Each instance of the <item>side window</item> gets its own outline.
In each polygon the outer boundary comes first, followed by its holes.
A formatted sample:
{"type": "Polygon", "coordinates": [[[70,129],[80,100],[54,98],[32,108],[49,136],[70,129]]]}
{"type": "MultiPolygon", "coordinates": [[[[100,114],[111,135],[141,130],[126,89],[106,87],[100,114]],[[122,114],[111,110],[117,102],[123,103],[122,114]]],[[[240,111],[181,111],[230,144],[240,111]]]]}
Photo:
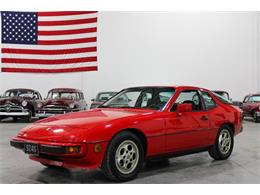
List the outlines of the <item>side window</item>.
{"type": "Polygon", "coordinates": [[[172,111],[176,111],[178,103],[179,104],[188,103],[192,104],[192,110],[194,111],[198,111],[202,110],[202,105],[201,101],[200,96],[197,90],[185,90],[180,93],[173,106],[171,110],[172,111]]]}
{"type": "Polygon", "coordinates": [[[206,110],[211,109],[217,106],[216,102],[213,100],[213,99],[207,92],[203,91],[201,93],[203,98],[206,110]]]}
{"type": "Polygon", "coordinates": [[[248,102],[249,96],[245,97],[243,102],[245,103],[248,102]]]}
{"type": "Polygon", "coordinates": [[[142,94],[141,101],[141,106],[139,107],[143,107],[141,108],[146,107],[149,105],[149,104],[152,98],[152,93],[148,92],[144,92],[146,93],[142,94]]]}
{"type": "Polygon", "coordinates": [[[81,93],[81,99],[84,100],[84,95],[85,94],[81,93]]]}
{"type": "Polygon", "coordinates": [[[253,97],[251,96],[249,97],[248,97],[247,101],[250,102],[254,102],[253,97]]]}

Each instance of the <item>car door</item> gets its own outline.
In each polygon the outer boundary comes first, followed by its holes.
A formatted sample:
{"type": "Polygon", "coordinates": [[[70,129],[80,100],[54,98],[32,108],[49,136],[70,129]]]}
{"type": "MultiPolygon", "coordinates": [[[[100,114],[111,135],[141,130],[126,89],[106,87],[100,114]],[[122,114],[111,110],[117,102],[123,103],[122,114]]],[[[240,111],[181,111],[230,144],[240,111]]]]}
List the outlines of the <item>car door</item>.
{"type": "Polygon", "coordinates": [[[250,96],[248,96],[244,98],[243,104],[243,108],[244,114],[249,115],[251,111],[251,104],[252,104],[250,100],[250,96]]]}
{"type": "Polygon", "coordinates": [[[166,151],[169,152],[181,150],[187,150],[193,148],[202,146],[206,144],[206,141],[209,135],[209,130],[210,126],[208,118],[209,117],[207,112],[203,106],[202,98],[198,90],[184,90],[181,91],[172,108],[170,113],[166,119],[166,151]],[[192,103],[192,111],[190,112],[177,113],[176,111],[178,103],[179,105],[185,103],[192,103]]]}

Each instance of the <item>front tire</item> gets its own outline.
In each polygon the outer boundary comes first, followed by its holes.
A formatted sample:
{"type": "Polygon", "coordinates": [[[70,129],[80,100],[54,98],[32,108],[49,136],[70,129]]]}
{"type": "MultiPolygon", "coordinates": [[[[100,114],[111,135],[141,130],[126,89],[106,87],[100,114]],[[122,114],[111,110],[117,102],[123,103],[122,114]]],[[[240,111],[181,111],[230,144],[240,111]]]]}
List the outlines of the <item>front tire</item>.
{"type": "Polygon", "coordinates": [[[109,144],[106,153],[105,157],[102,164],[102,170],[105,176],[110,179],[116,181],[121,181],[119,182],[128,181],[134,179],[138,174],[143,165],[144,159],[144,147],[139,137],[132,133],[127,131],[120,133],[113,138],[109,144]]]}
{"type": "Polygon", "coordinates": [[[260,116],[257,116],[256,112],[254,110],[253,115],[254,120],[256,123],[260,123],[260,116]]]}
{"type": "Polygon", "coordinates": [[[32,111],[30,109],[29,114],[26,118],[26,122],[30,123],[31,121],[32,123],[32,111]]]}
{"type": "Polygon", "coordinates": [[[234,142],[234,138],[233,133],[230,127],[226,125],[222,125],[219,130],[216,138],[215,143],[209,150],[209,154],[213,159],[218,160],[225,160],[229,158],[233,150],[234,142]]]}

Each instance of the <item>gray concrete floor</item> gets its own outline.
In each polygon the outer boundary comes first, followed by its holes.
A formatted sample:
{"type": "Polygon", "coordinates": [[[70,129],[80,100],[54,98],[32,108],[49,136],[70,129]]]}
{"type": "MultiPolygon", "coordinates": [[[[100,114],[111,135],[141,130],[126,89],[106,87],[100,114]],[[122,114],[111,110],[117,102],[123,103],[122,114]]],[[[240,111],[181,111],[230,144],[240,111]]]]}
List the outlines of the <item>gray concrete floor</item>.
{"type": "MultiPolygon", "coordinates": [[[[209,156],[207,152],[181,157],[171,159],[167,161],[159,162],[145,166],[138,177],[138,178],[128,183],[260,183],[260,125],[247,119],[244,122],[244,130],[242,134],[236,136],[234,150],[232,155],[227,161],[213,161],[209,156]]],[[[40,164],[32,161],[22,152],[9,146],[9,141],[11,137],[15,136],[20,129],[27,125],[26,123],[15,123],[8,121],[0,123],[0,183],[112,183],[105,178],[100,170],[76,170],[56,169],[46,168],[40,164]]]]}

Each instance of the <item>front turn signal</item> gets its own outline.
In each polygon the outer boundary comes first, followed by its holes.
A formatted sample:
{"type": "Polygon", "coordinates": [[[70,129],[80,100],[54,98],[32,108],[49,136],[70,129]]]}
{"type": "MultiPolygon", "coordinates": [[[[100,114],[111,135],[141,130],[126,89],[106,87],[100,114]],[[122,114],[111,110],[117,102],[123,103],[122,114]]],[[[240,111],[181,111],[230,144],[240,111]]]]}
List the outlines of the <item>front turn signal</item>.
{"type": "Polygon", "coordinates": [[[66,153],[71,154],[75,154],[80,153],[80,147],[78,146],[70,146],[66,147],[66,153]]]}

